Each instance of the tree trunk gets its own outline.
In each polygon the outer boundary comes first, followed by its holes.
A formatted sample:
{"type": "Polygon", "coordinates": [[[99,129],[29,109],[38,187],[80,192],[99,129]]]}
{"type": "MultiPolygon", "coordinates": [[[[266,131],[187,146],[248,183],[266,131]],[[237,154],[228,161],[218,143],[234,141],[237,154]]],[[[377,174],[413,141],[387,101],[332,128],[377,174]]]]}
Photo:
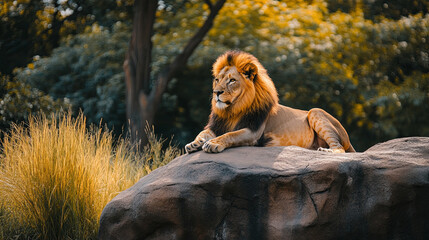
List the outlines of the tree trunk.
{"type": "Polygon", "coordinates": [[[153,34],[153,27],[155,20],[155,16],[158,5],[158,0],[136,0],[134,4],[134,9],[133,30],[128,52],[124,64],[125,77],[127,93],[127,117],[129,121],[131,140],[134,142],[142,141],[142,143],[147,143],[144,130],[146,122],[152,124],[154,112],[148,109],[149,104],[145,101],[141,103],[141,99],[150,91],[149,87],[150,81],[152,43],[151,38],[153,34]]]}
{"type": "Polygon", "coordinates": [[[158,1],[154,0],[136,0],[134,4],[134,8],[133,31],[128,52],[124,64],[125,78],[127,90],[127,116],[131,133],[131,140],[134,142],[140,142],[140,146],[147,145],[147,137],[145,131],[147,125],[151,126],[154,120],[155,114],[161,101],[162,95],[166,89],[168,83],[181,68],[185,67],[187,61],[209,30],[212,28],[214,20],[219,11],[223,6],[226,0],[219,0],[213,5],[209,0],[205,0],[210,9],[210,13],[203,25],[188,42],[183,50],[173,61],[170,65],[165,67],[161,74],[157,76],[152,88],[150,79],[151,67],[151,58],[153,26],[158,5],[158,1]]]}

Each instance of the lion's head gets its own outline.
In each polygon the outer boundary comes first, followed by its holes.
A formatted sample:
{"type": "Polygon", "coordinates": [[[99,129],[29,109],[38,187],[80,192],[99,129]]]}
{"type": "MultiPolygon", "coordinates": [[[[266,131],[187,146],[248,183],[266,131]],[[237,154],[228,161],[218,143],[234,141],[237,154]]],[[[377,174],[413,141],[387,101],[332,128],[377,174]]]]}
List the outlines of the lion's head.
{"type": "Polygon", "coordinates": [[[219,116],[225,118],[238,117],[249,111],[257,111],[262,108],[269,106],[275,107],[278,102],[278,98],[276,89],[266,70],[252,54],[239,51],[229,51],[218,57],[213,66],[213,74],[214,78],[213,83],[212,111],[219,116]]]}

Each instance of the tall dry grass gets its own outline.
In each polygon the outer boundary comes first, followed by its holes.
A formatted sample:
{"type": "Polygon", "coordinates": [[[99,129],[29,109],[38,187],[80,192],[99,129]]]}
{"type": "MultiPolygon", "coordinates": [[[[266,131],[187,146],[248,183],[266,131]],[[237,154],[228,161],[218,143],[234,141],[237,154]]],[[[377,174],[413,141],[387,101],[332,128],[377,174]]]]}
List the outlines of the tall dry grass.
{"type": "Polygon", "coordinates": [[[28,126],[14,126],[12,131],[4,138],[0,161],[0,239],[96,239],[100,214],[105,205],[120,192],[133,185],[139,179],[154,169],[167,163],[180,154],[180,150],[170,146],[163,150],[163,141],[155,136],[153,132],[149,133],[150,144],[142,152],[136,151],[134,147],[125,140],[115,142],[110,132],[97,128],[86,129],[85,119],[82,115],[75,119],[71,118],[69,114],[63,114],[56,121],[54,117],[48,119],[44,116],[30,119],[28,126]]]}

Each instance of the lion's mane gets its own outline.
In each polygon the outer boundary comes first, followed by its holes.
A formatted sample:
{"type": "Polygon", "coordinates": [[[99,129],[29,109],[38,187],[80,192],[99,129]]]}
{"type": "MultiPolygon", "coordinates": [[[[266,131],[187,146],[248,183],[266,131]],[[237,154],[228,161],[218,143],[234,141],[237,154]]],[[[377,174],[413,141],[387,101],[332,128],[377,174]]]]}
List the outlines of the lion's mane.
{"type": "Polygon", "coordinates": [[[253,84],[255,91],[255,95],[245,94],[235,104],[229,108],[223,109],[219,109],[212,105],[212,111],[208,125],[215,133],[218,136],[226,132],[243,128],[249,128],[255,132],[265,120],[270,112],[276,112],[278,105],[278,97],[276,89],[271,79],[268,75],[266,70],[260,63],[256,57],[248,53],[239,51],[229,51],[218,57],[213,66],[212,72],[215,77],[219,74],[221,70],[228,66],[235,66],[240,74],[245,78],[247,84],[253,84]]]}

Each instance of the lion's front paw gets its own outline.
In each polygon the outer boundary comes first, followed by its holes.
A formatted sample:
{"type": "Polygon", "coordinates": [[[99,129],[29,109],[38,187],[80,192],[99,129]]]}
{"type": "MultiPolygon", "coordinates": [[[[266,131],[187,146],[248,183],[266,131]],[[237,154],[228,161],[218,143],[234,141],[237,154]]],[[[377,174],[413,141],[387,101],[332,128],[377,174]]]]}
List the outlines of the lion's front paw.
{"type": "Polygon", "coordinates": [[[342,148],[333,148],[335,149],[328,148],[324,148],[320,147],[316,150],[319,151],[321,151],[333,153],[345,153],[345,150],[342,148]]]}
{"type": "Polygon", "coordinates": [[[225,148],[225,146],[220,143],[216,143],[215,141],[210,140],[206,142],[205,142],[202,148],[205,152],[212,153],[217,153],[222,152],[225,148]]]}
{"type": "Polygon", "coordinates": [[[317,150],[318,151],[329,152],[333,153],[333,150],[328,148],[319,147],[317,150]]]}
{"type": "Polygon", "coordinates": [[[206,141],[203,139],[198,139],[200,140],[196,140],[190,143],[185,146],[185,151],[188,153],[190,153],[201,150],[201,149],[203,145],[206,141]]]}

